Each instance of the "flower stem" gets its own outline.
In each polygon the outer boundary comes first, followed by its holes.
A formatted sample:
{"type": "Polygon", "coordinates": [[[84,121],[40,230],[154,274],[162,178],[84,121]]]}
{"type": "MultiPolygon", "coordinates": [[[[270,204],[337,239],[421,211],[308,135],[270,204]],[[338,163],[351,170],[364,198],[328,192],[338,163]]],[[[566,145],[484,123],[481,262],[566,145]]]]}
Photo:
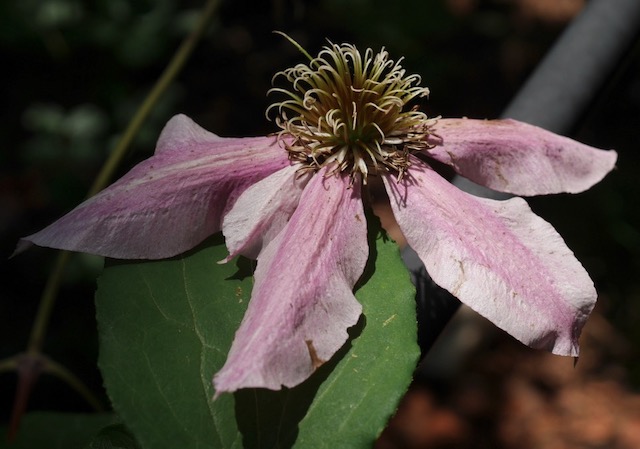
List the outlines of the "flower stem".
{"type": "MultiPolygon", "coordinates": [[[[195,28],[182,43],[174,55],[172,59],[130,122],[123,135],[105,163],[89,191],[87,197],[91,197],[104,188],[109,182],[135,136],[153,108],[183,67],[200,39],[204,34],[219,3],[219,0],[208,0],[203,9],[195,28]]],[[[70,253],[66,251],[61,251],[56,259],[54,267],[43,292],[31,332],[27,348],[27,354],[38,354],[41,350],[57,295],[66,266],[70,258],[70,253]]],[[[57,363],[49,361],[48,366],[48,371],[57,375],[73,387],[91,404],[98,409],[102,408],[98,402],[79,379],[57,363]]]]}
{"type": "Polygon", "coordinates": [[[104,407],[101,402],[80,379],[62,365],[48,358],[47,357],[44,371],[57,377],[66,383],[72,388],[81,396],[97,411],[104,411],[104,407]]]}
{"type": "Polygon", "coordinates": [[[51,314],[53,308],[66,266],[70,258],[70,253],[67,251],[60,251],[54,265],[54,267],[48,279],[40,301],[33,326],[31,332],[26,352],[31,354],[40,352],[51,314]]]}
{"type": "Polygon", "coordinates": [[[184,40],[172,59],[132,119],[119,142],[100,172],[89,192],[88,197],[93,196],[107,185],[130,144],[151,111],[163,94],[182,68],[198,42],[203,35],[219,3],[219,0],[208,0],[192,33],[184,40]]]}
{"type": "MultiPolygon", "coordinates": [[[[209,0],[204,8],[197,25],[190,35],[184,40],[167,67],[135,114],[117,145],[105,163],[89,191],[87,197],[93,196],[107,185],[126,152],[129,146],[152,109],[182,68],[198,42],[204,33],[220,0],[209,0]]],[[[42,296],[28,345],[28,352],[40,351],[45,333],[65,268],[69,260],[70,254],[66,251],[61,251],[57,259],[42,296]]]]}
{"type": "Polygon", "coordinates": [[[0,361],[0,374],[4,373],[5,372],[15,371],[16,370],[18,366],[17,359],[17,355],[15,355],[8,358],[1,360],[0,361]]]}

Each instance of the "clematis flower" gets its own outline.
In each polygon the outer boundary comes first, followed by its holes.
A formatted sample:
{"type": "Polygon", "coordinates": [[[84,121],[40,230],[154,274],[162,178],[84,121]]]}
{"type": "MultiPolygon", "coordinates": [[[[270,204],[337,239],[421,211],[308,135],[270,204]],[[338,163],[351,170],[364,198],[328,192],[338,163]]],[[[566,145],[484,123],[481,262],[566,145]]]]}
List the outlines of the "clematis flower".
{"type": "Polygon", "coordinates": [[[407,75],[400,61],[392,61],[386,51],[360,53],[353,45],[328,44],[315,58],[275,75],[289,87],[271,90],[285,98],[271,107],[280,130],[276,137],[224,138],[208,132],[183,115],[173,117],[161,133],[154,155],[136,166],[122,178],[45,229],[21,240],[19,250],[32,244],[128,259],[156,259],[170,257],[191,249],[213,233],[223,231],[229,255],[225,262],[239,255],[258,260],[249,308],[236,334],[225,365],[213,378],[217,394],[248,387],[276,389],[298,385],[347,341],[347,329],[358,321],[362,309],[352,292],[369,258],[365,209],[370,208],[368,190],[382,183],[394,216],[409,245],[414,248],[435,282],[526,345],[576,357],[579,334],[596,300],[596,291],[587,273],[552,226],[534,214],[521,197],[500,201],[474,197],[458,189],[435,172],[428,160],[447,164],[462,176],[492,189],[523,196],[587,190],[613,169],[617,156],[614,151],[603,151],[515,120],[431,119],[410,104],[429,93],[417,75],[407,75]]]}

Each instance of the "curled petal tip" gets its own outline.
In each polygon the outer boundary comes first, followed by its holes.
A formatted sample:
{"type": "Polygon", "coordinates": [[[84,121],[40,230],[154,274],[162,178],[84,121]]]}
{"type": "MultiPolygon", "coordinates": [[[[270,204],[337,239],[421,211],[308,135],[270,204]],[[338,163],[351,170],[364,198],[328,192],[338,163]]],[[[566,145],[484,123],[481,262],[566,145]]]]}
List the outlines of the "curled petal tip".
{"type": "Polygon", "coordinates": [[[29,242],[29,237],[24,237],[26,238],[21,238],[18,242],[14,251],[9,257],[10,259],[18,255],[32,247],[34,245],[30,240],[29,242]]]}
{"type": "Polygon", "coordinates": [[[163,128],[156,144],[156,154],[166,151],[182,151],[191,144],[196,144],[204,142],[215,142],[224,139],[215,134],[208,131],[196,124],[191,118],[183,114],[177,114],[170,118],[163,128]]]}

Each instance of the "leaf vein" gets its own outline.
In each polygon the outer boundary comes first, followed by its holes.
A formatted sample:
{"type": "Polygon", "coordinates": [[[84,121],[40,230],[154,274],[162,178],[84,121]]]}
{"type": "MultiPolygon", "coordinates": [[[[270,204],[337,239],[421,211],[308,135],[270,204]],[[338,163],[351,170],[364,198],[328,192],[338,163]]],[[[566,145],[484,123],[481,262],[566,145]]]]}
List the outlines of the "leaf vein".
{"type": "Polygon", "coordinates": [[[214,413],[212,400],[208,397],[207,386],[209,385],[204,373],[205,369],[205,348],[210,347],[206,344],[206,340],[198,326],[195,309],[193,303],[193,297],[187,281],[187,273],[185,260],[183,258],[181,261],[185,295],[191,313],[193,324],[193,329],[201,345],[200,356],[200,379],[211,420],[218,431],[214,432],[220,441],[221,448],[223,445],[220,424],[216,418],[216,414],[214,413]]]}

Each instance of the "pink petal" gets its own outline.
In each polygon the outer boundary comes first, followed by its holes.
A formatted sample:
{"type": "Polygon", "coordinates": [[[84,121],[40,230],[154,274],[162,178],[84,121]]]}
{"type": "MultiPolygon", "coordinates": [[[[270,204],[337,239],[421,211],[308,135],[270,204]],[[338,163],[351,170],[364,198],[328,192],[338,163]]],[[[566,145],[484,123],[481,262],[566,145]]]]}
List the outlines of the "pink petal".
{"type": "Polygon", "coordinates": [[[230,255],[224,260],[228,261],[239,254],[256,259],[263,247],[267,245],[285,226],[298,205],[299,200],[303,190],[309,180],[309,173],[305,174],[299,173],[300,165],[293,165],[284,168],[251,186],[238,198],[233,207],[225,216],[223,222],[223,232],[230,255]]]}
{"type": "Polygon", "coordinates": [[[385,175],[384,180],[395,216],[409,244],[418,254],[435,282],[449,291],[463,302],[527,345],[548,349],[557,354],[578,355],[578,338],[582,327],[596,301],[596,291],[587,273],[552,226],[531,212],[525,201],[520,198],[498,201],[474,197],[461,191],[447,182],[431,169],[414,158],[408,175],[398,184],[391,176],[385,175]]]}
{"type": "Polygon", "coordinates": [[[222,138],[208,132],[183,115],[177,115],[168,122],[159,139],[156,152],[153,156],[137,165],[122,178],[45,229],[21,240],[16,253],[29,246],[29,242],[42,246],[85,252],[116,258],[151,259],[170,257],[190,249],[220,229],[223,215],[246,188],[257,181],[288,165],[287,154],[271,137],[245,138],[222,138]]]}
{"type": "Polygon", "coordinates": [[[534,126],[513,120],[440,119],[433,131],[442,139],[433,137],[432,141],[437,147],[427,151],[428,155],[439,161],[452,166],[459,174],[477,183],[495,190],[521,195],[536,195],[565,192],[576,193],[586,190],[601,180],[614,167],[617,157],[616,151],[605,151],[594,148],[534,126]]]}
{"type": "Polygon", "coordinates": [[[349,189],[349,176],[326,176],[327,168],[321,170],[310,180],[303,193],[298,207],[285,228],[260,254],[255,275],[255,283],[249,307],[237,332],[226,363],[214,379],[216,395],[249,387],[258,387],[279,390],[282,386],[293,387],[308,378],[318,366],[332,357],[348,338],[347,328],[355,324],[361,312],[361,306],[352,293],[353,286],[363,272],[368,255],[367,234],[359,182],[349,189]]]}

